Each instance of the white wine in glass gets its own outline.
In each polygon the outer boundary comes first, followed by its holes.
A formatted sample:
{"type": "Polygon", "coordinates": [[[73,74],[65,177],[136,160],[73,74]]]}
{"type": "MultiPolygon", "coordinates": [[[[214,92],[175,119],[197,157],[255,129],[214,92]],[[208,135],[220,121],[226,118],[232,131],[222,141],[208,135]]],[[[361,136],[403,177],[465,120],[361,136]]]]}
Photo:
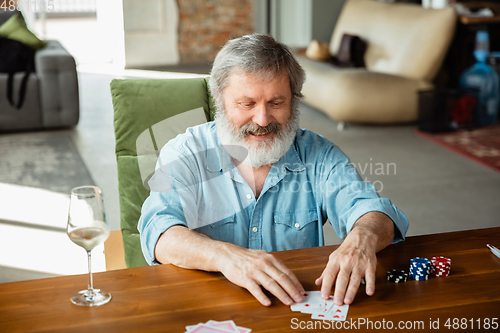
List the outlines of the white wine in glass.
{"type": "Polygon", "coordinates": [[[100,188],[93,186],[82,186],[73,189],[71,192],[70,203],[68,216],[67,233],[70,239],[76,244],[84,248],[87,252],[89,276],[88,290],[83,290],[71,297],[71,300],[74,304],[82,306],[96,306],[104,304],[111,300],[111,295],[107,292],[93,288],[93,279],[91,267],[91,252],[93,248],[102,243],[109,237],[109,227],[107,222],[103,205],[102,194],[100,188]]]}

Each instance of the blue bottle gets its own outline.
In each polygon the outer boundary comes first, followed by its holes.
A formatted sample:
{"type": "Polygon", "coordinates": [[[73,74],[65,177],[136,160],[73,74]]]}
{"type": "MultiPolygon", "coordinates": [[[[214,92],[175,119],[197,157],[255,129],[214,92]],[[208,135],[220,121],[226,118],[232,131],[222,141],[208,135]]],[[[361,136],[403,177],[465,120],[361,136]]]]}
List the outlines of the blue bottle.
{"type": "Polygon", "coordinates": [[[489,35],[487,31],[482,30],[477,32],[476,37],[476,45],[474,55],[476,59],[476,63],[464,71],[460,78],[460,86],[466,88],[472,88],[479,89],[479,96],[478,107],[476,117],[476,124],[480,126],[488,125],[492,125],[496,123],[498,119],[498,115],[500,99],[500,91],[499,76],[486,62],[489,52],[489,35]]]}

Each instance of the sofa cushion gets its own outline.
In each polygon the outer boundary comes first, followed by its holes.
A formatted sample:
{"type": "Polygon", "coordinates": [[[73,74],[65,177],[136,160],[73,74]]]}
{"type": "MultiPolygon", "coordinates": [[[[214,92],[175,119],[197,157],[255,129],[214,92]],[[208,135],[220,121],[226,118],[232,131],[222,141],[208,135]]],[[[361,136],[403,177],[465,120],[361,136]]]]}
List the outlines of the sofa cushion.
{"type": "Polygon", "coordinates": [[[328,116],[337,121],[361,122],[381,124],[411,122],[416,121],[418,116],[418,90],[430,89],[433,85],[423,80],[419,80],[383,73],[372,72],[362,68],[339,68],[327,63],[318,62],[300,56],[296,58],[307,73],[307,79],[303,87],[304,101],[308,104],[325,112],[328,116]]]}
{"type": "Polygon", "coordinates": [[[335,27],[330,43],[330,54],[337,55],[342,37],[346,33],[358,36],[367,42],[368,46],[365,53],[365,63],[368,70],[383,73],[403,76],[420,80],[432,81],[437,73],[446,54],[454,33],[456,22],[456,14],[452,7],[437,10],[433,9],[424,9],[420,5],[404,3],[386,3],[370,0],[348,0],[344,6],[335,27]]]}
{"type": "MultiPolygon", "coordinates": [[[[0,73],[0,132],[9,131],[32,130],[41,128],[43,124],[42,117],[42,112],[40,102],[40,92],[39,88],[40,82],[39,78],[35,75],[31,74],[27,83],[25,99],[21,109],[17,109],[11,106],[6,96],[7,86],[7,74],[0,73]]],[[[14,74],[14,95],[16,102],[19,95],[19,91],[24,72],[14,74]]]]}
{"type": "Polygon", "coordinates": [[[20,42],[37,50],[42,48],[46,46],[46,42],[42,41],[28,29],[24,20],[21,14],[17,13],[9,18],[7,21],[0,26],[0,36],[20,41],[20,42]]]}
{"type": "Polygon", "coordinates": [[[337,61],[339,66],[350,67],[365,67],[364,60],[364,54],[366,50],[366,42],[357,36],[352,35],[348,34],[344,34],[341,40],[340,46],[336,56],[337,61]]]}

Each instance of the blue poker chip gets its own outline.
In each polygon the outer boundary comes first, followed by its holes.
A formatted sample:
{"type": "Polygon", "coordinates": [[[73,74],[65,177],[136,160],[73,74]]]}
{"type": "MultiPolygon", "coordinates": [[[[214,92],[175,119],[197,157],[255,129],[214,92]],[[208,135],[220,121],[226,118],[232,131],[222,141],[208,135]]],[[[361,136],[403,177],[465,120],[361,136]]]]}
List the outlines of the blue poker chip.
{"type": "Polygon", "coordinates": [[[423,281],[428,280],[431,272],[431,261],[426,258],[416,257],[412,259],[411,258],[410,269],[410,275],[414,280],[419,281],[423,281]]]}
{"type": "Polygon", "coordinates": [[[431,265],[431,261],[428,259],[426,258],[416,257],[412,259],[411,258],[411,263],[414,264],[420,265],[429,266],[431,265]]]}

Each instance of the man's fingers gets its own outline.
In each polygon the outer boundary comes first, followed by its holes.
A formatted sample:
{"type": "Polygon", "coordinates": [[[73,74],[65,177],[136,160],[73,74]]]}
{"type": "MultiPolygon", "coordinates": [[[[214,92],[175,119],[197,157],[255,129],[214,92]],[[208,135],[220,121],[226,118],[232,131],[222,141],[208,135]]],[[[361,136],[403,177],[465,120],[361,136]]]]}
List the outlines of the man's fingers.
{"type": "Polygon", "coordinates": [[[295,291],[284,291],[286,290],[277,280],[281,280],[281,283],[286,284],[290,287],[292,285],[291,281],[285,282],[283,280],[288,278],[284,277],[286,274],[282,273],[281,278],[274,278],[262,271],[256,274],[255,278],[255,282],[260,285],[267,290],[272,294],[278,298],[282,303],[288,306],[292,305],[294,302],[290,294],[294,295],[300,303],[302,295],[295,289],[295,291]]]}
{"type": "Polygon", "coordinates": [[[343,302],[348,305],[352,303],[358,290],[361,280],[361,275],[358,273],[352,273],[351,276],[347,290],[343,302]]]}
{"type": "Polygon", "coordinates": [[[287,305],[302,301],[302,296],[305,292],[301,284],[293,272],[281,261],[272,255],[264,251],[258,250],[239,249],[234,253],[237,258],[229,263],[221,272],[232,282],[247,289],[260,303],[267,306],[272,303],[264,293],[262,288],[266,289],[275,296],[283,303],[287,305]]]}
{"type": "Polygon", "coordinates": [[[330,297],[332,288],[334,284],[337,277],[338,272],[338,268],[336,265],[332,267],[327,266],[321,276],[318,280],[321,279],[321,295],[323,299],[327,299],[330,297]]]}
{"type": "Polygon", "coordinates": [[[272,293],[286,305],[290,305],[294,302],[300,303],[302,301],[302,297],[304,290],[302,286],[296,277],[294,273],[286,267],[281,267],[281,270],[275,267],[270,267],[266,273],[269,275],[269,279],[266,284],[263,285],[266,289],[272,293]]]}
{"type": "Polygon", "coordinates": [[[371,296],[374,294],[375,288],[375,273],[374,269],[370,268],[369,267],[366,271],[365,276],[366,286],[365,290],[367,295],[371,296]]]}
{"type": "Polygon", "coordinates": [[[323,273],[320,277],[315,280],[315,285],[319,286],[320,285],[322,284],[323,280],[323,273]]]}
{"type": "Polygon", "coordinates": [[[302,302],[302,297],[305,292],[305,290],[300,282],[293,272],[287,268],[287,270],[278,280],[281,286],[285,288],[285,289],[292,297],[294,301],[298,303],[302,302]]]}
{"type": "Polygon", "coordinates": [[[337,277],[335,285],[334,299],[334,303],[339,306],[344,304],[344,300],[346,291],[350,280],[350,276],[349,275],[346,271],[341,269],[338,274],[337,277]]]}
{"type": "Polygon", "coordinates": [[[258,284],[257,285],[254,281],[250,281],[246,288],[261,304],[265,306],[269,306],[271,305],[271,301],[269,299],[264,293],[258,284]]]}

